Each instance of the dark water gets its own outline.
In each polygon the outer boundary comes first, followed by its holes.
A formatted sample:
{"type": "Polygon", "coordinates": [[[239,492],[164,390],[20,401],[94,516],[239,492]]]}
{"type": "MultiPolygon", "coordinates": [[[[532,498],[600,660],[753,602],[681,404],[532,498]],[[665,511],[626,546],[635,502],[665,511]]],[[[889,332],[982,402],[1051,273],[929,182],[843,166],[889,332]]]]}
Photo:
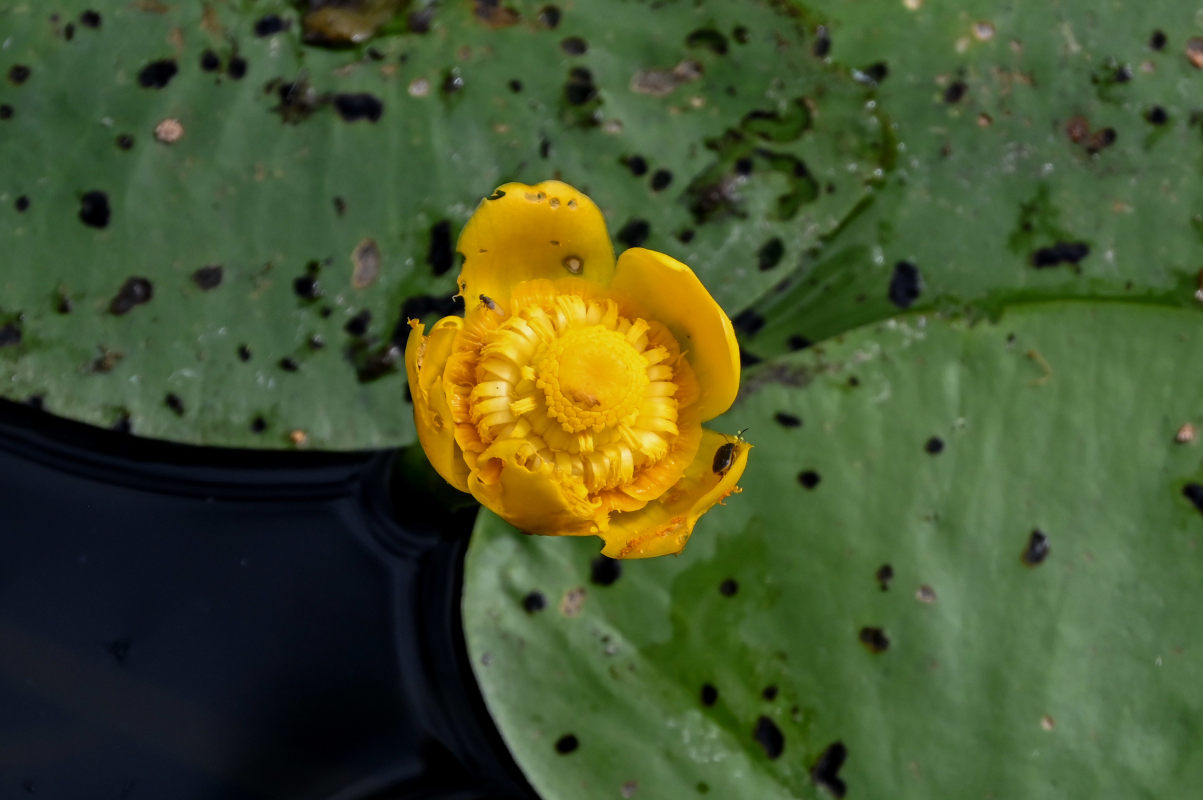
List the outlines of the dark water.
{"type": "Polygon", "coordinates": [[[461,564],[472,517],[438,512],[425,497],[408,497],[387,453],[340,455],[219,450],[162,444],[66,422],[12,403],[0,403],[0,798],[239,800],[314,798],[334,800],[533,798],[487,716],[467,663],[458,618],[461,564]]]}

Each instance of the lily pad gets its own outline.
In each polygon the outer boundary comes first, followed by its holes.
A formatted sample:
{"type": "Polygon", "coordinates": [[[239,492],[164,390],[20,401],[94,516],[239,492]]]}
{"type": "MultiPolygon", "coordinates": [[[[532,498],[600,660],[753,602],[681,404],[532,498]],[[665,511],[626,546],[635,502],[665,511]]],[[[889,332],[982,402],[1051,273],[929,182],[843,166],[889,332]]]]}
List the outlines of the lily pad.
{"type": "Polygon", "coordinates": [[[480,198],[501,182],[559,177],[587,190],[601,206],[620,245],[647,244],[690,262],[733,312],[781,279],[764,263],[785,263],[839,224],[863,198],[891,155],[887,133],[854,80],[811,54],[806,25],[783,5],[761,0],[704,9],[691,4],[413,4],[383,23],[390,6],[373,2],[367,42],[344,49],[312,46],[297,8],[282,2],[187,4],[142,0],[98,10],[79,0],[48,7],[22,3],[0,12],[5,45],[0,57],[0,237],[7,258],[0,285],[0,393],[64,416],[162,438],[210,444],[341,449],[402,445],[414,439],[398,346],[408,317],[453,313],[456,235],[480,198]]]}
{"type": "Polygon", "coordinates": [[[489,515],[481,516],[468,556],[463,611],[470,655],[489,706],[510,749],[544,798],[717,797],[1185,797],[1203,781],[1203,660],[1195,614],[1203,600],[1203,474],[1197,440],[1203,377],[1193,368],[1202,338],[1197,312],[1144,304],[1056,302],[1008,310],[992,323],[913,315],[878,323],[748,372],[742,398],[722,420],[754,443],[741,493],[703,519],[681,557],[619,563],[595,562],[596,541],[524,537],[489,515]]]}
{"type": "Polygon", "coordinates": [[[1194,7],[1173,2],[1098,5],[1055,3],[832,2],[817,0],[797,4],[815,26],[823,25],[830,59],[855,70],[893,123],[898,160],[872,203],[810,255],[790,283],[759,301],[751,318],[764,322],[744,344],[764,358],[909,309],[971,306],[992,314],[1007,303],[1075,297],[1128,298],[1180,307],[1195,303],[1203,235],[1203,186],[1194,167],[1203,157],[1203,122],[1197,101],[1203,89],[1203,57],[1192,55],[1191,40],[1202,33],[1194,7]]]}

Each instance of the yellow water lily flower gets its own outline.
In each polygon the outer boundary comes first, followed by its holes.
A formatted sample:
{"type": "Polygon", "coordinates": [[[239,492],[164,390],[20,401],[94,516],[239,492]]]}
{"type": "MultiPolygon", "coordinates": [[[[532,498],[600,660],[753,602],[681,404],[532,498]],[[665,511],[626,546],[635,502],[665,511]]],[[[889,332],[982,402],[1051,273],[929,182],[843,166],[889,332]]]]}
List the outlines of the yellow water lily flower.
{"type": "Polygon", "coordinates": [[[564,182],[547,181],[534,186],[509,182],[480,203],[456,245],[465,260],[458,281],[466,315],[444,317],[426,334],[423,324],[411,319],[405,358],[419,439],[433,466],[446,480],[525,532],[546,535],[597,535],[605,541],[604,554],[616,558],[639,558],[681,552],[700,516],[737,489],[751,446],[742,439],[702,428],[702,423],[724,412],[736,398],[740,374],[739,352],[731,322],[689,267],[663,254],[638,247],[627,250],[616,260],[600,209],[586,196],[564,182]]]}

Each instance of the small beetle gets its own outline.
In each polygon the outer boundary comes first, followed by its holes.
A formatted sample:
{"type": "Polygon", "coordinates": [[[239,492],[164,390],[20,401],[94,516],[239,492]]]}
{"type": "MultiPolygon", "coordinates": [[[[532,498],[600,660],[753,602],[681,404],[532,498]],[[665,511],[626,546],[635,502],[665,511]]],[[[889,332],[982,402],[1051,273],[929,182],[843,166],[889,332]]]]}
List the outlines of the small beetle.
{"type": "Polygon", "coordinates": [[[745,428],[735,434],[736,442],[727,442],[721,445],[715,452],[712,464],[712,470],[716,475],[723,476],[728,472],[735,461],[739,445],[743,441],[742,436],[747,429],[745,428]]]}

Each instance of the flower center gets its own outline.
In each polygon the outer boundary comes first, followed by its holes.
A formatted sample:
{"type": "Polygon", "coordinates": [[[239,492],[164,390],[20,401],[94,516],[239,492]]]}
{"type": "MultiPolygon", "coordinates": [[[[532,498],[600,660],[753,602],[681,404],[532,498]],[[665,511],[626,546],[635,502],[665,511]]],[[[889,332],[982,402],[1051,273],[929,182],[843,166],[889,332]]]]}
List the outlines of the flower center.
{"type": "Polygon", "coordinates": [[[536,369],[536,385],[543,391],[549,417],[557,421],[565,432],[572,433],[588,430],[599,432],[620,422],[630,424],[638,414],[639,403],[648,386],[647,363],[624,335],[599,325],[571,329],[548,345],[536,369]]]}
{"type": "Polygon", "coordinates": [[[536,280],[517,284],[502,314],[483,304],[467,316],[458,351],[447,363],[448,399],[458,442],[471,469],[479,464],[481,481],[495,480],[491,457],[520,439],[530,470],[549,464],[559,482],[584,496],[615,508],[636,508],[676,481],[693,453],[700,430],[692,410],[682,419],[682,409],[696,402],[696,382],[671,333],[661,324],[621,314],[618,304],[572,277],[556,281],[536,280]],[[682,422],[690,433],[681,437],[682,422]]]}

